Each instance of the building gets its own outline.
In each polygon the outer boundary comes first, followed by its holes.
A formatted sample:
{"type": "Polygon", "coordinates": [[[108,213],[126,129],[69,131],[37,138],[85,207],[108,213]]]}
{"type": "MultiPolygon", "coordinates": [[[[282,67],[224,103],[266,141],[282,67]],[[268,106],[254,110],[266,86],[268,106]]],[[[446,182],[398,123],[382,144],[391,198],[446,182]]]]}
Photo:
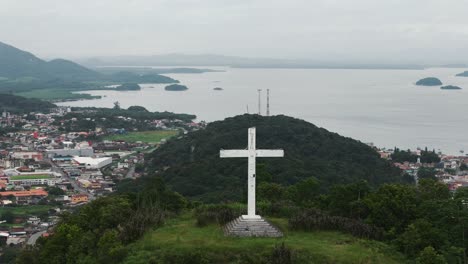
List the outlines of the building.
{"type": "Polygon", "coordinates": [[[84,194],[76,194],[78,195],[73,195],[71,198],[71,203],[74,204],[83,203],[87,203],[88,201],[88,195],[84,194]]]}
{"type": "Polygon", "coordinates": [[[48,193],[44,190],[32,190],[28,191],[12,191],[0,192],[0,198],[3,200],[7,200],[11,198],[15,200],[17,204],[27,204],[31,203],[35,200],[38,200],[48,196],[48,193]]]}
{"type": "Polygon", "coordinates": [[[56,178],[48,174],[25,174],[23,175],[11,176],[9,179],[9,183],[16,185],[29,185],[27,186],[44,185],[53,186],[58,182],[61,180],[56,178]]]}
{"type": "Polygon", "coordinates": [[[87,169],[100,169],[112,163],[112,157],[95,158],[89,157],[74,157],[73,159],[73,163],[77,165],[79,167],[87,169]]]}

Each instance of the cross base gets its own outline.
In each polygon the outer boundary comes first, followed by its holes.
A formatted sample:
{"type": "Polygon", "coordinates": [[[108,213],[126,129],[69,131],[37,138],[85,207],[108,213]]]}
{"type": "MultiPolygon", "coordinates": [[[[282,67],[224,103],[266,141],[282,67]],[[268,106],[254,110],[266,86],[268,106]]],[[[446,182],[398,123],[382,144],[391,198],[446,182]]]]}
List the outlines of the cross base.
{"type": "Polygon", "coordinates": [[[242,215],[242,217],[241,215],[242,219],[247,220],[256,220],[261,219],[261,216],[259,215],[242,215]]]}

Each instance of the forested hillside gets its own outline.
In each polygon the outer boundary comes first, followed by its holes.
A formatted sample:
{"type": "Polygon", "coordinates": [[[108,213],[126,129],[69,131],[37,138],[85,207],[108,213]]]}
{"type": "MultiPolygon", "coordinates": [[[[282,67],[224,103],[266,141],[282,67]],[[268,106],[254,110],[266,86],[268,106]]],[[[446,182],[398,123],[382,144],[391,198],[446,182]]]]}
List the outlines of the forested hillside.
{"type": "Polygon", "coordinates": [[[31,99],[13,95],[9,94],[0,94],[0,111],[4,111],[15,113],[43,112],[48,112],[52,108],[57,107],[54,104],[40,100],[36,99],[31,99]]]}
{"type": "Polygon", "coordinates": [[[257,181],[266,180],[283,185],[289,185],[310,177],[314,177],[319,180],[321,189],[326,191],[332,184],[349,183],[361,180],[366,180],[373,186],[388,182],[398,182],[402,181],[399,170],[383,159],[370,147],[358,141],[338,135],[301,120],[284,116],[267,117],[255,115],[242,115],[209,124],[207,128],[170,141],[152,154],[149,160],[149,174],[159,172],[166,181],[168,185],[185,196],[211,202],[227,200],[239,200],[245,197],[245,184],[247,180],[247,160],[242,158],[230,159],[219,159],[219,149],[242,149],[247,147],[247,128],[257,126],[257,147],[266,149],[283,148],[285,152],[285,158],[261,158],[257,160],[257,181]]]}

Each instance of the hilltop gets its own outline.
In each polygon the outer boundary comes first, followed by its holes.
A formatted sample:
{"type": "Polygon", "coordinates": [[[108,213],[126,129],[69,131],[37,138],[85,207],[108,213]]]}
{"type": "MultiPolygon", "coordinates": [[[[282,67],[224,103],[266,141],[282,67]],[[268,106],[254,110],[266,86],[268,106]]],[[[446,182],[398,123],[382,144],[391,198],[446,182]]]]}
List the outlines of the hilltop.
{"type": "Polygon", "coordinates": [[[370,147],[358,141],[325,130],[305,121],[285,116],[276,116],[268,117],[248,114],[210,123],[205,130],[197,131],[180,138],[169,141],[149,157],[148,170],[150,174],[157,171],[174,190],[187,197],[212,202],[219,202],[229,200],[239,200],[244,197],[247,167],[247,159],[219,159],[219,149],[244,149],[247,145],[247,128],[257,126],[257,147],[270,149],[281,148],[285,150],[285,158],[266,158],[257,160],[257,181],[266,180],[283,185],[291,185],[310,177],[318,178],[322,190],[328,189],[332,184],[349,183],[364,179],[374,186],[387,182],[396,182],[401,181],[400,171],[384,160],[370,147]]]}
{"type": "Polygon", "coordinates": [[[101,79],[101,74],[68,60],[60,59],[56,59],[48,62],[40,59],[31,53],[27,52],[1,42],[0,43],[0,76],[5,78],[12,79],[27,77],[31,77],[39,79],[53,79],[55,78],[78,81],[86,81],[101,79]]]}

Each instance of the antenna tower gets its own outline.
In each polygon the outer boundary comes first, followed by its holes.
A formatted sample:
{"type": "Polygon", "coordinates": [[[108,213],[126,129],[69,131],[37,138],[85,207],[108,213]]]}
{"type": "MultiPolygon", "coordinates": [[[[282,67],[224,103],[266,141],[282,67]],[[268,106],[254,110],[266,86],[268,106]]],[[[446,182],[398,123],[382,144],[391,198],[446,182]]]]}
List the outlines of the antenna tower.
{"type": "Polygon", "coordinates": [[[258,93],[258,115],[261,115],[261,93],[262,89],[257,89],[258,93]]]}
{"type": "Polygon", "coordinates": [[[269,101],[270,97],[270,89],[267,89],[267,103],[266,116],[270,116],[270,105],[269,101]]]}

